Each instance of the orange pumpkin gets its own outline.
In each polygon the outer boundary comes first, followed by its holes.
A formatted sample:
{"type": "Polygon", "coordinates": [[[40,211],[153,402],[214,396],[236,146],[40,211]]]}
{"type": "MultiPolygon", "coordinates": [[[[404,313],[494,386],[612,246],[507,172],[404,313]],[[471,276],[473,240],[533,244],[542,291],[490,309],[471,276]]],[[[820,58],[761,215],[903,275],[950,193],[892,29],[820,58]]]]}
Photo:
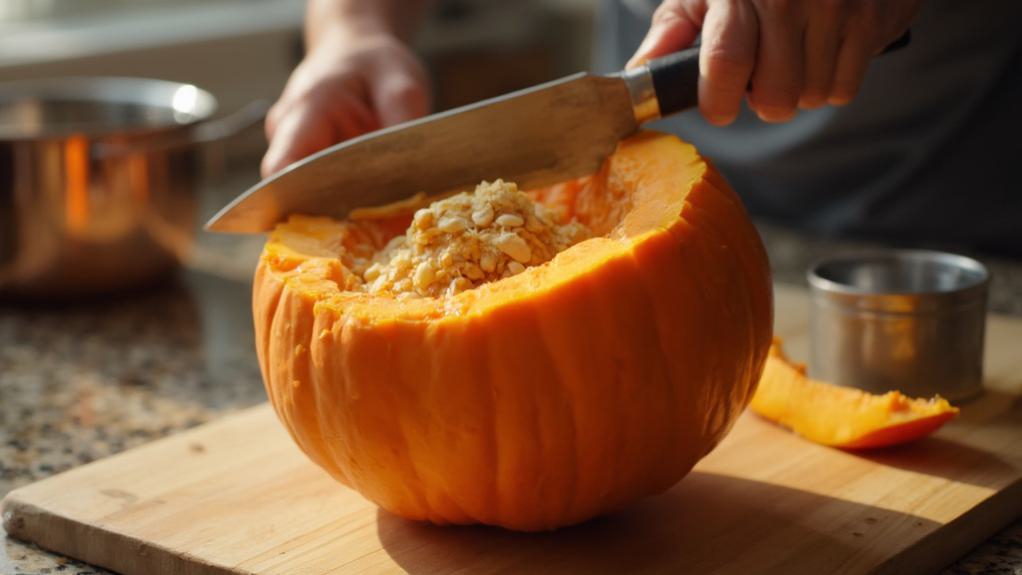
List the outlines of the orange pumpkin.
{"type": "Polygon", "coordinates": [[[931,399],[911,399],[894,390],[881,396],[808,378],[804,365],[793,363],[784,355],[779,338],[772,347],[760,384],[749,407],[757,414],[790,429],[816,443],[849,449],[863,449],[883,447],[914,441],[933,432],[958,414],[958,409],[939,396],[931,399]]]}
{"type": "Polygon", "coordinates": [[[485,523],[520,530],[540,530],[576,523],[671,487],[723,438],[752,396],[771,342],[772,294],[768,263],[761,241],[734,192],[694,148],[672,136],[648,132],[626,139],[596,175],[532,193],[539,202],[562,207],[598,235],[571,247],[546,263],[450,297],[402,299],[343,290],[345,251],[381,247],[408,222],[381,221],[373,233],[356,232],[343,223],[324,218],[295,217],[275,228],[264,250],[254,281],[254,317],[259,358],[268,394],[282,422],[308,456],[337,479],[396,515],[443,524],[485,523]]]}

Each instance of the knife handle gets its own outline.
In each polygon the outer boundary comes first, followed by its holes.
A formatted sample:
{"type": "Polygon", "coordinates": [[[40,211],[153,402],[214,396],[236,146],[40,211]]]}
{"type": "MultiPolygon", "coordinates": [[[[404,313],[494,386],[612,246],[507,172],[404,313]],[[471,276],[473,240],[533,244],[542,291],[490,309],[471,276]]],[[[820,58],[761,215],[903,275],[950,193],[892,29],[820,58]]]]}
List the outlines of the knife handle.
{"type": "MultiPolygon", "coordinates": [[[[639,124],[684,111],[698,106],[699,59],[700,48],[698,43],[693,47],[652,60],[642,67],[624,72],[622,76],[631,91],[634,113],[639,124]]],[[[908,45],[911,40],[911,31],[907,29],[904,34],[885,48],[880,55],[896,51],[908,45]]]]}

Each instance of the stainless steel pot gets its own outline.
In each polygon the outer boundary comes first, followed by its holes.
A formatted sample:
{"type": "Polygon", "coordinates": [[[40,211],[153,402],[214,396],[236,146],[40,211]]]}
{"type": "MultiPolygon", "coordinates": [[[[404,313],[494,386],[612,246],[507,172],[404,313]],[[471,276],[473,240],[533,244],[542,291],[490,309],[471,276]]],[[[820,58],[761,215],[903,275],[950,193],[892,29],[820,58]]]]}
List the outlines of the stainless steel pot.
{"type": "Polygon", "coordinates": [[[226,137],[262,119],[267,105],[259,101],[228,117],[210,121],[218,106],[214,96],[193,85],[139,78],[66,78],[0,83],[0,296],[43,298],[87,295],[129,288],[154,281],[175,268],[187,253],[196,231],[197,199],[202,171],[201,143],[226,137]]]}

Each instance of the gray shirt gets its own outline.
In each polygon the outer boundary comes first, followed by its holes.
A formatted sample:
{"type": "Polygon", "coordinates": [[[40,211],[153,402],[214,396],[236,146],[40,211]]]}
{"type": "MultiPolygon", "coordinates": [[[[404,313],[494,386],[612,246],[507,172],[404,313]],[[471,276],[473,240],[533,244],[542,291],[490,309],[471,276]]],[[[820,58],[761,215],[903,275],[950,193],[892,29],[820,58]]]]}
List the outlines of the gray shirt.
{"type": "MultiPolygon", "coordinates": [[[[1022,110],[1022,0],[926,0],[912,25],[912,42],[906,49],[874,59],[857,98],[848,106],[803,112],[786,124],[765,124],[746,108],[734,124],[725,128],[710,126],[694,110],[658,123],[656,128],[677,133],[714,161],[757,217],[822,233],[900,242],[951,245],[1022,256],[1022,110]]],[[[648,27],[653,0],[603,0],[596,53],[600,71],[618,70],[635,50],[648,27]]]]}

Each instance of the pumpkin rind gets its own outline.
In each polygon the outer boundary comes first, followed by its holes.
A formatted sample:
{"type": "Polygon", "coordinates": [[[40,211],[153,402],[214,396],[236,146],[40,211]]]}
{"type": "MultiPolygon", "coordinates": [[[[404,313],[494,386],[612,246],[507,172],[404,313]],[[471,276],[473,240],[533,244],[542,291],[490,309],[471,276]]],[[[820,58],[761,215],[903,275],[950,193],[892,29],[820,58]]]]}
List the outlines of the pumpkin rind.
{"type": "Polygon", "coordinates": [[[724,437],[751,397],[765,361],[772,330],[772,294],[767,259],[760,240],[739,201],[718,173],[688,145],[672,136],[646,132],[625,141],[597,175],[537,193],[537,197],[606,219],[606,237],[589,239],[557,255],[553,261],[448,299],[399,302],[362,294],[338,293],[339,262],[316,243],[335,245],[332,224],[319,218],[296,218],[278,228],[264,250],[254,282],[254,313],[258,354],[268,394],[282,422],[307,455],[336,478],[394,514],[442,524],[484,523],[522,530],[540,530],[576,523],[672,486],[724,437]]]}

